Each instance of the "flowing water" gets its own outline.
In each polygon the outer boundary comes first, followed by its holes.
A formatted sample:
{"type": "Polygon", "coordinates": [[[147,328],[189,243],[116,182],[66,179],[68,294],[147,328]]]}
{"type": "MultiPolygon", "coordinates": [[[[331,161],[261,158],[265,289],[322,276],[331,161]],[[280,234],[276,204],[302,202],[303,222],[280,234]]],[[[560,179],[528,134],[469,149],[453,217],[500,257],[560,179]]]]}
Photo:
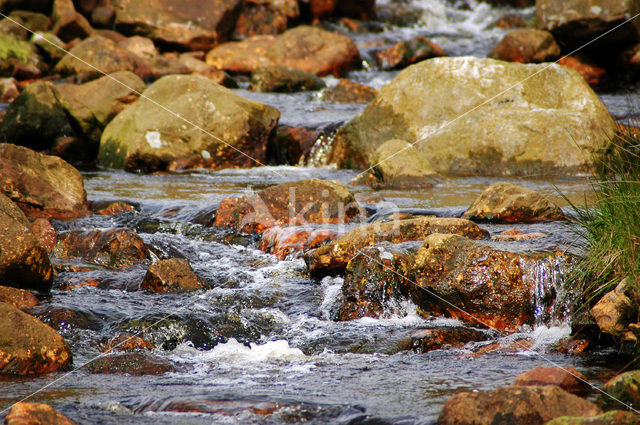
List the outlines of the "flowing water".
{"type": "MultiPolygon", "coordinates": [[[[135,205],[135,211],[111,217],[93,216],[70,222],[54,222],[58,230],[126,227],[137,230],[156,258],[185,257],[206,282],[208,290],[187,294],[152,294],[138,289],[147,268],[142,265],[114,272],[94,267],[81,271],[64,271],[57,277],[52,294],[37,310],[38,315],[61,332],[72,348],[76,368],[98,355],[101,342],[121,332],[138,333],[158,347],[152,353],[171,361],[178,371],[159,376],[93,375],[81,368],[72,374],[58,373],[30,379],[3,379],[0,383],[0,410],[35,392],[31,400],[48,402],[79,423],[174,424],[250,423],[371,424],[434,424],[445,400],[456,391],[490,389],[511,383],[516,375],[539,365],[573,365],[598,384],[616,369],[607,352],[583,358],[552,353],[548,348],[570,332],[564,316],[570,298],[563,284],[567,265],[556,259],[526,264],[538,309],[538,326],[498,340],[505,346],[527,340],[527,350],[502,350],[474,356],[474,350],[493,341],[419,354],[405,349],[410,335],[420,329],[465,325],[451,319],[422,317],[410,302],[397,306],[390,318],[332,322],[331,313],[340,302],[342,278],[309,279],[301,259],[282,261],[255,249],[255,245],[232,245],[217,241],[216,230],[203,226],[223,198],[278,183],[315,177],[349,182],[357,173],[325,167],[280,166],[241,170],[145,175],[98,169],[84,171],[87,194],[92,203],[123,200],[135,205]],[[563,302],[544,305],[550,294],[563,302]],[[80,285],[89,279],[100,282],[97,287],[80,285]],[[76,290],[60,289],[76,283],[76,290]]],[[[424,34],[451,53],[484,56],[505,32],[491,25],[501,16],[515,11],[472,1],[425,0],[405,3],[379,0],[384,31],[370,34],[350,33],[362,47],[366,70],[351,73],[350,78],[382,88],[396,73],[376,71],[371,64],[372,45],[386,44],[424,34]]],[[[362,186],[353,188],[358,200],[384,216],[398,208],[420,213],[457,217],[494,178],[452,177],[425,191],[372,190],[362,186]]],[[[358,113],[364,106],[325,104],[314,92],[288,95],[258,94],[239,89],[240,94],[280,108],[283,124],[333,128],[358,113]]],[[[512,228],[547,233],[549,237],[523,242],[495,242],[498,247],[531,251],[561,250],[579,254],[581,247],[575,228],[563,223],[510,226],[498,225],[485,226],[493,235],[512,228]]],[[[580,205],[591,197],[588,178],[534,178],[502,179],[535,189],[566,205],[561,193],[580,205]]],[[[612,114],[620,118],[634,118],[627,93],[602,95],[612,114]]],[[[528,20],[533,14],[533,8],[517,11],[528,20]]]]}

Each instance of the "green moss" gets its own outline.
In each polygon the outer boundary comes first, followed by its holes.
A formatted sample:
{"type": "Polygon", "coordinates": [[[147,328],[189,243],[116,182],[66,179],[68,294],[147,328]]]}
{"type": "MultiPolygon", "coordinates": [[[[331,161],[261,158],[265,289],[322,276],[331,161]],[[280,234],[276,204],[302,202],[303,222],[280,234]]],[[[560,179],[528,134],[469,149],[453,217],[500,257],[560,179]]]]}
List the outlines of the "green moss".
{"type": "Polygon", "coordinates": [[[0,34],[0,60],[5,61],[14,58],[22,62],[27,62],[34,54],[33,46],[27,42],[19,40],[12,36],[7,34],[0,34]]]}

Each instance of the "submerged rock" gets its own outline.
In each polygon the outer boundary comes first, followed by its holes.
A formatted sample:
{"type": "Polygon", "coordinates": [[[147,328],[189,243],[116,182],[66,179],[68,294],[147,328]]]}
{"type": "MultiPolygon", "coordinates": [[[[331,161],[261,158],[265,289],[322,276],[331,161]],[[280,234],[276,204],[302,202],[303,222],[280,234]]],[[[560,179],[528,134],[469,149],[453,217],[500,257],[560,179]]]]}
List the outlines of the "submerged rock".
{"type": "Polygon", "coordinates": [[[51,328],[37,319],[21,311],[9,304],[0,302],[0,374],[23,375],[31,375],[51,372],[69,366],[72,358],[71,351],[60,335],[51,328]]]}
{"type": "Polygon", "coordinates": [[[42,247],[37,238],[32,232],[27,218],[18,207],[5,196],[0,193],[0,247],[0,280],[3,284],[25,289],[33,289],[47,293],[51,288],[54,272],[46,250],[42,247]]]}
{"type": "Polygon", "coordinates": [[[116,354],[98,358],[92,361],[85,366],[86,370],[90,373],[97,374],[127,374],[136,376],[147,375],[162,375],[169,372],[175,372],[175,369],[168,360],[155,356],[144,353],[131,352],[133,353],[116,354]]]}
{"type": "Polygon", "coordinates": [[[421,353],[425,353],[429,351],[457,347],[462,347],[468,343],[487,340],[491,336],[485,331],[481,331],[476,329],[464,327],[446,327],[442,328],[426,329],[414,332],[411,336],[411,348],[416,352],[421,353]]]}
{"type": "Polygon", "coordinates": [[[564,220],[565,217],[560,208],[554,204],[547,198],[539,193],[510,183],[501,182],[492,184],[480,195],[463,215],[463,218],[475,221],[505,223],[527,223],[556,220],[564,220]]]}
{"type": "Polygon", "coordinates": [[[637,410],[640,406],[640,370],[634,370],[617,375],[606,382],[602,389],[603,391],[599,401],[604,410],[615,410],[626,409],[627,405],[637,410]]]}
{"type": "Polygon", "coordinates": [[[253,91],[262,92],[293,92],[315,90],[320,90],[326,86],[323,80],[311,73],[305,72],[297,69],[280,66],[261,66],[252,71],[249,89],[253,91]]]}
{"type": "Polygon", "coordinates": [[[400,42],[388,48],[376,53],[376,57],[382,69],[388,70],[391,69],[400,69],[429,58],[446,56],[444,50],[439,46],[422,36],[418,36],[409,40],[400,42]]]}
{"type": "Polygon", "coordinates": [[[40,403],[18,402],[12,406],[11,410],[5,419],[4,424],[9,425],[74,425],[76,424],[47,404],[40,403]]]}
{"type": "Polygon", "coordinates": [[[498,44],[493,49],[488,57],[512,62],[529,63],[549,62],[557,60],[560,57],[561,49],[550,32],[542,30],[527,28],[514,30],[506,34],[498,44]]]}
{"type": "Polygon", "coordinates": [[[189,292],[206,288],[201,280],[195,273],[187,260],[178,258],[171,258],[173,259],[160,260],[151,265],[148,270],[140,287],[142,289],[154,292],[189,292]]]}
{"type": "Polygon", "coordinates": [[[522,373],[515,378],[514,385],[519,386],[536,386],[555,385],[570,393],[583,397],[589,394],[593,390],[588,383],[586,377],[574,368],[569,366],[561,367],[551,367],[539,366],[529,371],[522,373]]]}
{"type": "Polygon", "coordinates": [[[29,217],[72,218],[84,216],[90,213],[84,188],[83,178],[79,171],[60,158],[39,153],[25,147],[0,143],[0,183],[1,191],[14,201],[25,213],[29,217]]]}
{"type": "Polygon", "coordinates": [[[618,410],[605,413],[601,415],[590,417],[574,417],[566,416],[560,417],[546,423],[545,425],[640,425],[640,417],[636,414],[631,412],[621,411],[618,410]]]}
{"type": "Polygon", "coordinates": [[[207,63],[219,69],[234,72],[249,73],[260,66],[277,65],[294,68],[321,76],[330,75],[339,76],[359,65],[360,57],[356,44],[346,36],[309,26],[300,26],[289,30],[278,36],[256,36],[240,42],[233,42],[220,45],[209,52],[206,58],[207,63]]]}
{"type": "Polygon", "coordinates": [[[176,75],[163,77],[145,90],[144,97],[118,115],[104,130],[100,143],[99,163],[104,166],[129,170],[148,171],[190,168],[208,168],[251,167],[265,162],[267,142],[279,119],[279,111],[272,107],[248,100],[203,77],[176,75]]]}
{"type": "Polygon", "coordinates": [[[372,164],[371,156],[382,143],[395,138],[408,141],[424,154],[437,172],[457,174],[509,175],[532,174],[544,175],[573,174],[591,170],[593,157],[607,147],[615,130],[612,118],[600,100],[580,75],[558,65],[521,64],[467,57],[430,59],[409,67],[382,89],[374,101],[362,112],[338,130],[328,160],[342,167],[365,168],[372,164]]]}
{"type": "Polygon", "coordinates": [[[286,225],[303,225],[308,223],[329,224],[335,224],[353,222],[360,218],[360,207],[347,187],[337,181],[327,181],[316,179],[309,179],[300,181],[285,183],[269,187],[251,196],[234,197],[223,200],[218,207],[215,221],[215,225],[220,227],[233,228],[238,231],[248,233],[260,233],[270,227],[286,225]]]}
{"type": "Polygon", "coordinates": [[[488,238],[489,234],[471,221],[454,218],[443,218],[421,217],[413,219],[370,224],[354,229],[336,240],[330,243],[305,254],[304,259],[312,275],[320,275],[342,273],[351,259],[356,256],[361,249],[382,242],[397,243],[414,240],[422,240],[432,233],[449,233],[462,235],[474,239],[481,239],[488,238]]]}
{"type": "Polygon", "coordinates": [[[468,392],[458,393],[447,401],[438,420],[438,425],[543,425],[550,420],[563,416],[582,416],[586,417],[595,416],[602,413],[596,405],[567,392],[555,386],[529,386],[525,387],[513,386],[507,386],[490,391],[468,392]]]}

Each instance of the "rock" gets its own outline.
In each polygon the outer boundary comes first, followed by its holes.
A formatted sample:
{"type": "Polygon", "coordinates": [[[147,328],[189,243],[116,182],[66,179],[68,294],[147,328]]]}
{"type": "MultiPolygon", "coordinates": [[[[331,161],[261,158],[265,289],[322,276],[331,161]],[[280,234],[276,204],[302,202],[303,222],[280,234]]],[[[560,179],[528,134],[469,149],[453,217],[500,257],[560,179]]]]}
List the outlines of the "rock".
{"type": "Polygon", "coordinates": [[[51,12],[53,0],[3,0],[1,6],[4,12],[14,11],[15,9],[22,10],[27,10],[47,14],[51,12]]]}
{"type": "Polygon", "coordinates": [[[39,304],[38,299],[30,292],[26,290],[22,289],[4,286],[0,286],[0,302],[10,304],[19,309],[23,309],[35,306],[39,304]]]}
{"type": "Polygon", "coordinates": [[[195,57],[190,53],[184,53],[179,56],[178,61],[188,68],[190,72],[205,77],[222,86],[230,88],[237,88],[238,86],[235,80],[227,73],[223,71],[215,69],[214,67],[195,57]]]}
{"type": "Polygon", "coordinates": [[[527,27],[527,23],[522,15],[518,14],[508,13],[499,18],[494,24],[496,27],[505,29],[522,28],[527,27]]]}
{"type": "Polygon", "coordinates": [[[329,229],[293,226],[289,227],[272,227],[264,231],[260,240],[259,249],[265,252],[270,253],[282,260],[286,259],[290,254],[294,254],[311,249],[316,248],[326,243],[335,239],[341,234],[338,230],[329,229]]]}
{"type": "Polygon", "coordinates": [[[611,29],[616,28],[597,42],[595,47],[600,50],[604,45],[620,45],[631,43],[637,39],[637,23],[632,21],[620,26],[624,21],[640,12],[640,3],[635,1],[617,0],[603,0],[595,4],[587,0],[536,0],[536,12],[538,27],[552,32],[558,41],[570,49],[580,46],[595,39],[611,29]]]}
{"type": "Polygon", "coordinates": [[[101,345],[100,351],[108,353],[113,351],[132,352],[150,350],[156,348],[154,344],[146,340],[135,335],[125,333],[121,333],[105,342],[105,343],[101,345]]]}
{"type": "Polygon", "coordinates": [[[90,373],[97,374],[127,374],[136,376],[149,375],[162,375],[169,372],[175,372],[175,369],[168,360],[155,356],[143,353],[133,352],[129,353],[117,354],[98,358],[92,361],[85,366],[86,370],[90,373]]]}
{"type": "Polygon", "coordinates": [[[187,260],[178,258],[171,258],[173,259],[160,260],[152,264],[149,268],[140,287],[142,289],[152,292],[189,292],[202,289],[205,289],[203,282],[195,273],[187,260]]]}
{"type": "Polygon", "coordinates": [[[55,35],[51,33],[45,33],[41,32],[39,33],[35,33],[31,38],[31,42],[41,51],[44,56],[54,63],[63,58],[66,53],[66,47],[63,41],[61,40],[55,35]]]}
{"type": "Polygon", "coordinates": [[[425,329],[414,332],[411,336],[411,346],[413,350],[418,353],[425,353],[434,350],[450,348],[462,347],[471,342],[483,341],[489,339],[488,333],[477,329],[462,327],[445,327],[443,328],[425,329]]]}
{"type": "Polygon", "coordinates": [[[626,330],[629,323],[633,322],[635,315],[635,311],[632,300],[626,294],[629,288],[625,280],[616,286],[615,290],[608,292],[591,308],[590,312],[601,331],[613,335],[619,336],[626,330]]]}
{"type": "Polygon", "coordinates": [[[485,1],[492,4],[502,6],[507,5],[505,6],[520,7],[527,7],[532,6],[535,4],[535,0],[483,0],[485,1]]]}
{"type": "Polygon", "coordinates": [[[132,211],[135,209],[132,205],[127,203],[123,201],[115,201],[96,211],[97,214],[110,216],[126,212],[132,211]]]}
{"type": "Polygon", "coordinates": [[[24,23],[21,18],[17,17],[12,18],[5,18],[0,20],[0,33],[5,34],[11,35],[19,40],[26,40],[28,36],[28,32],[24,27],[24,23]]]}
{"type": "Polygon", "coordinates": [[[270,139],[267,147],[266,160],[268,164],[274,164],[279,165],[283,164],[290,165],[298,165],[302,159],[308,156],[316,140],[321,136],[321,132],[316,129],[309,129],[302,127],[294,127],[283,125],[277,127],[275,138],[270,139]]]}
{"type": "Polygon", "coordinates": [[[529,387],[507,386],[490,391],[468,392],[461,392],[450,398],[446,403],[438,420],[438,425],[510,425],[514,424],[523,425],[543,425],[548,421],[561,416],[582,416],[586,417],[595,416],[601,413],[600,409],[594,404],[567,392],[555,386],[529,387]]]}
{"type": "Polygon", "coordinates": [[[289,20],[294,19],[299,15],[298,3],[289,1],[288,3],[295,4],[296,14],[294,11],[294,16],[288,16],[277,8],[279,1],[245,0],[233,33],[232,38],[238,40],[257,35],[276,35],[282,33],[287,29],[289,20]]]}
{"type": "Polygon", "coordinates": [[[493,235],[491,238],[492,240],[509,242],[510,241],[519,241],[528,240],[547,237],[548,235],[544,233],[540,232],[530,232],[526,233],[520,230],[516,229],[510,229],[502,232],[497,235],[493,235]]]}
{"type": "Polygon", "coordinates": [[[382,89],[374,101],[362,112],[338,130],[328,160],[341,166],[367,168],[371,163],[371,156],[382,143],[395,138],[408,141],[426,156],[437,172],[454,174],[517,175],[572,174],[591,170],[594,155],[609,144],[615,130],[612,117],[581,76],[558,65],[521,64],[467,57],[433,58],[407,68],[382,89]]]}
{"type": "Polygon", "coordinates": [[[108,5],[104,6],[96,7],[91,13],[91,21],[92,25],[98,28],[112,28],[115,20],[115,7],[108,5]]]}
{"type": "Polygon", "coordinates": [[[4,78],[0,80],[0,103],[10,103],[14,101],[19,95],[19,91],[18,87],[17,82],[14,78],[4,78]]]}
{"type": "Polygon", "coordinates": [[[592,390],[585,376],[574,368],[569,366],[561,367],[552,367],[538,366],[532,370],[522,373],[515,378],[514,385],[519,386],[536,386],[555,385],[570,393],[584,397],[588,395],[592,390]]]}
{"type": "Polygon", "coordinates": [[[47,404],[40,403],[18,402],[12,406],[11,410],[5,419],[4,424],[7,425],[75,425],[73,422],[47,404]]]}
{"type": "Polygon", "coordinates": [[[279,66],[260,66],[252,71],[249,89],[253,91],[262,92],[294,92],[324,89],[326,85],[323,80],[313,74],[296,69],[279,66]]]}
{"type": "Polygon", "coordinates": [[[51,372],[68,367],[72,358],[71,351],[60,335],[51,328],[35,318],[21,311],[9,304],[0,302],[0,374],[19,375],[31,375],[51,372]]]}
{"type": "Polygon", "coordinates": [[[85,216],[90,213],[83,182],[83,178],[79,171],[58,157],[42,154],[21,146],[0,143],[0,191],[6,195],[22,209],[29,218],[45,217],[56,218],[73,218],[85,216]]]}
{"type": "Polygon", "coordinates": [[[366,104],[374,100],[378,92],[378,91],[368,86],[346,79],[340,79],[337,85],[326,90],[323,93],[324,100],[331,103],[349,103],[366,104]]]}
{"type": "Polygon", "coordinates": [[[49,305],[40,305],[30,309],[28,313],[35,317],[44,323],[61,333],[67,333],[71,331],[80,329],[96,331],[101,331],[105,325],[104,321],[94,313],[79,306],[75,306],[67,308],[49,305]]]}
{"type": "Polygon", "coordinates": [[[76,11],[72,0],[54,0],[52,15],[53,25],[52,32],[58,36],[63,41],[68,42],[77,38],[83,39],[93,35],[93,29],[85,17],[76,11]]]}
{"type": "Polygon", "coordinates": [[[139,36],[134,36],[126,39],[122,41],[117,43],[118,47],[125,49],[138,56],[146,59],[150,60],[159,55],[159,54],[152,40],[148,38],[139,36]]]}
{"type": "Polygon", "coordinates": [[[447,56],[443,49],[423,36],[418,36],[409,40],[400,42],[388,48],[376,53],[376,57],[382,69],[388,70],[393,69],[401,69],[413,64],[429,58],[447,56]]]}
{"type": "Polygon", "coordinates": [[[99,156],[99,163],[104,166],[129,170],[150,171],[199,167],[217,169],[232,167],[245,168],[264,164],[267,142],[279,118],[279,111],[274,108],[248,100],[200,76],[186,76],[176,75],[162,78],[145,90],[144,97],[121,113],[105,128],[101,140],[99,156]],[[161,109],[158,104],[167,110],[161,109]]]}
{"type": "Polygon", "coordinates": [[[524,63],[528,63],[551,62],[556,60],[560,57],[561,49],[550,32],[536,29],[525,28],[514,30],[506,34],[490,53],[489,57],[506,61],[524,63]]]}
{"type": "Polygon", "coordinates": [[[544,221],[562,220],[566,219],[561,210],[546,197],[535,191],[509,183],[499,182],[491,185],[480,195],[463,215],[462,218],[483,222],[512,223],[528,223],[544,221]]]}
{"type": "Polygon", "coordinates": [[[33,45],[25,41],[17,39],[13,35],[0,33],[0,77],[14,77],[18,79],[24,79],[37,78],[41,76],[45,66],[46,66],[37,53],[33,45]]]}
{"type": "Polygon", "coordinates": [[[617,375],[606,382],[602,389],[603,392],[600,398],[599,403],[605,411],[612,410],[626,409],[627,405],[637,410],[640,405],[640,371],[634,370],[617,375]]]}
{"type": "Polygon", "coordinates": [[[562,416],[546,423],[545,425],[636,425],[640,424],[640,417],[635,413],[616,410],[592,417],[576,417],[562,416]]]}
{"type": "MultiPolygon", "coordinates": [[[[24,24],[24,26],[35,32],[44,32],[48,31],[51,27],[51,19],[46,14],[24,10],[13,10],[9,15],[10,18],[15,19],[20,19],[24,24]]],[[[49,13],[52,11],[49,10],[45,13],[49,13]]]]}
{"type": "Polygon", "coordinates": [[[354,18],[362,20],[372,19],[375,14],[375,0],[309,0],[300,3],[307,7],[311,18],[315,21],[332,16],[338,16],[354,18]]]}
{"type": "Polygon", "coordinates": [[[172,0],[154,0],[150,1],[132,0],[112,0],[111,4],[115,7],[115,29],[126,35],[140,35],[150,38],[159,45],[167,48],[181,50],[206,50],[227,39],[234,27],[240,11],[241,0],[210,0],[204,8],[200,0],[185,0],[177,4],[172,0]]]}
{"type": "Polygon", "coordinates": [[[462,235],[474,239],[481,239],[488,238],[488,232],[480,228],[475,224],[467,220],[452,218],[421,217],[413,219],[370,224],[354,229],[332,242],[308,253],[303,256],[312,275],[338,274],[344,272],[348,262],[363,248],[382,242],[397,243],[414,240],[421,240],[433,233],[449,233],[462,235]]]}
{"type": "Polygon", "coordinates": [[[594,90],[600,90],[606,88],[609,84],[609,78],[605,69],[594,64],[583,55],[564,56],[558,60],[558,64],[574,70],[578,72],[594,90]]]}
{"type": "Polygon", "coordinates": [[[33,233],[39,241],[42,247],[46,249],[48,253],[51,253],[57,242],[57,232],[48,219],[44,218],[38,218],[31,223],[31,229],[33,233]]]}
{"type": "Polygon", "coordinates": [[[276,65],[294,68],[321,76],[331,75],[338,76],[358,66],[360,62],[360,56],[355,43],[346,36],[309,26],[300,26],[289,30],[278,36],[257,36],[238,42],[225,43],[209,51],[206,57],[206,62],[218,69],[240,73],[250,73],[259,66],[276,65]]]}
{"type": "Polygon", "coordinates": [[[57,244],[53,252],[53,256],[63,259],[82,258],[91,263],[111,268],[126,268],[147,259],[149,255],[148,250],[141,238],[133,230],[121,228],[115,228],[104,231],[97,230],[91,231],[73,231],[59,234],[57,244]]]}
{"type": "Polygon", "coordinates": [[[104,129],[109,122],[118,114],[137,100],[139,96],[146,88],[145,83],[136,75],[128,70],[111,74],[81,85],[69,84],[60,84],[56,86],[60,96],[61,104],[76,124],[75,128],[79,128],[87,139],[93,142],[95,155],[97,155],[97,148],[104,129]]]}
{"type": "Polygon", "coordinates": [[[64,75],[72,75],[77,74],[78,79],[85,81],[101,77],[104,73],[109,74],[120,71],[131,71],[143,79],[148,79],[153,76],[151,65],[143,59],[125,49],[118,47],[115,42],[99,35],[96,35],[83,40],[71,49],[55,66],[54,71],[64,75]]]}
{"type": "Polygon", "coordinates": [[[405,189],[412,188],[431,188],[437,179],[437,174],[425,156],[412,145],[402,140],[394,139],[386,142],[378,147],[371,158],[372,167],[366,174],[362,174],[354,183],[359,184],[367,184],[376,189],[389,188],[405,189]]]}
{"type": "Polygon", "coordinates": [[[234,197],[224,199],[218,207],[214,224],[219,227],[232,228],[238,231],[248,233],[260,233],[270,227],[286,225],[302,225],[310,223],[325,224],[335,224],[352,222],[359,219],[360,208],[349,189],[338,181],[328,181],[316,179],[311,179],[281,184],[269,187],[251,196],[234,197]]]}
{"type": "Polygon", "coordinates": [[[35,149],[48,149],[56,138],[73,134],[73,130],[64,110],[59,102],[59,94],[54,86],[47,82],[36,82],[26,87],[20,94],[9,106],[3,119],[0,123],[0,141],[23,145],[35,149]]]}
{"type": "Polygon", "coordinates": [[[51,288],[54,272],[46,251],[40,244],[35,235],[31,232],[28,220],[19,208],[8,198],[0,193],[0,247],[0,280],[3,284],[25,289],[33,289],[47,293],[51,288]]]}

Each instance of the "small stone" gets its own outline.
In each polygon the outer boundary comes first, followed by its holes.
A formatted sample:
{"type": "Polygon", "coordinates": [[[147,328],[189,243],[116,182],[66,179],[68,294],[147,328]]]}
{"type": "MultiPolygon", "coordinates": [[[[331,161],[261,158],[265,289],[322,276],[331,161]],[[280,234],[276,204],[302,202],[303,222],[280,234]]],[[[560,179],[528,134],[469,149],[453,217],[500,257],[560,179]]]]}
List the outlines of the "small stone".
{"type": "Polygon", "coordinates": [[[172,258],[174,259],[160,260],[150,266],[145,276],[140,288],[146,290],[153,292],[189,292],[197,290],[204,289],[205,287],[201,280],[195,273],[187,260],[178,258],[172,258]]]}
{"type": "Polygon", "coordinates": [[[337,85],[323,91],[324,100],[331,103],[347,103],[366,104],[374,100],[378,92],[378,91],[366,85],[345,79],[340,79],[337,85]]]}
{"type": "Polygon", "coordinates": [[[418,36],[407,41],[400,42],[388,48],[377,53],[376,57],[382,69],[399,69],[404,68],[410,65],[429,58],[447,56],[442,48],[429,40],[422,36],[418,36]]]}

